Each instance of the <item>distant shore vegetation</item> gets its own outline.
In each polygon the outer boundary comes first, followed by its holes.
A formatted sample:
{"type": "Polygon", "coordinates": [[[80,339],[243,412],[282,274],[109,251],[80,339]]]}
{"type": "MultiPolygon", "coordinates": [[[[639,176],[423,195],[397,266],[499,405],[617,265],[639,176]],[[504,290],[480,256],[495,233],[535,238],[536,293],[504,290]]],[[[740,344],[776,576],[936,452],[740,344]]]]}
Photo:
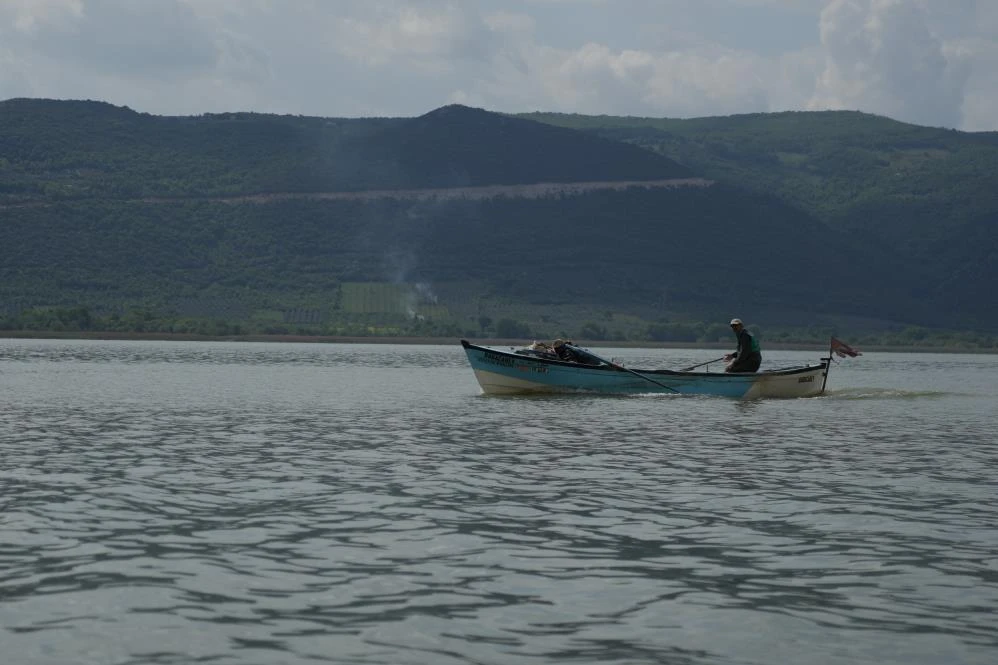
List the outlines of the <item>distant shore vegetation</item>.
{"type": "MultiPolygon", "coordinates": [[[[586,322],[572,329],[550,329],[541,322],[534,323],[508,318],[479,317],[465,326],[453,321],[369,317],[365,320],[348,320],[317,323],[294,323],[278,321],[244,321],[205,317],[183,317],[143,309],[100,315],[85,307],[69,308],[41,308],[0,316],[0,336],[18,337],[98,338],[103,336],[119,338],[238,339],[285,339],[302,340],[390,338],[405,341],[453,340],[457,338],[519,340],[566,338],[591,343],[661,346],[718,346],[732,343],[730,330],[723,323],[690,321],[649,322],[641,326],[631,326],[629,333],[610,329],[602,323],[586,322]]],[[[998,336],[971,331],[940,330],[914,326],[872,333],[853,334],[830,327],[783,328],[750,326],[765,344],[783,348],[821,346],[832,336],[843,336],[859,347],[894,349],[936,349],[949,351],[998,352],[998,336]]]]}

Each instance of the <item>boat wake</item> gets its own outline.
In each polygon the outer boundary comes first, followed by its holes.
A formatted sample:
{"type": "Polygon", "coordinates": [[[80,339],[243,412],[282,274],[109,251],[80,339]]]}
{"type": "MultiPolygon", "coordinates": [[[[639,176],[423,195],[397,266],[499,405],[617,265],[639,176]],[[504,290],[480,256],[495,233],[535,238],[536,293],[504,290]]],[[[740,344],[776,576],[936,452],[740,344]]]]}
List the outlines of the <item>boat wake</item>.
{"type": "Polygon", "coordinates": [[[882,400],[901,400],[948,397],[955,393],[929,390],[916,391],[891,388],[863,387],[859,388],[829,389],[822,397],[826,399],[855,400],[877,399],[882,400]]]}

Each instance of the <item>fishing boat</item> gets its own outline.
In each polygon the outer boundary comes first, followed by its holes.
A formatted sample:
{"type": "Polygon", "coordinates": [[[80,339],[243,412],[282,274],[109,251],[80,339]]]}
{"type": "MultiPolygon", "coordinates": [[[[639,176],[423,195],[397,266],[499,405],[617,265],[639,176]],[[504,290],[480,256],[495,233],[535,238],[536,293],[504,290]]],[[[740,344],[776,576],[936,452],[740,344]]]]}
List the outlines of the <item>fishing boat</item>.
{"type": "Polygon", "coordinates": [[[682,370],[654,369],[632,369],[602,358],[588,350],[572,346],[576,360],[564,360],[549,353],[540,353],[528,348],[506,351],[460,340],[483,392],[488,395],[574,392],[608,394],[664,393],[684,395],[712,395],[739,399],[812,397],[824,393],[831,357],[821,358],[818,364],[773,369],[749,373],[690,371],[707,363],[682,370]]]}

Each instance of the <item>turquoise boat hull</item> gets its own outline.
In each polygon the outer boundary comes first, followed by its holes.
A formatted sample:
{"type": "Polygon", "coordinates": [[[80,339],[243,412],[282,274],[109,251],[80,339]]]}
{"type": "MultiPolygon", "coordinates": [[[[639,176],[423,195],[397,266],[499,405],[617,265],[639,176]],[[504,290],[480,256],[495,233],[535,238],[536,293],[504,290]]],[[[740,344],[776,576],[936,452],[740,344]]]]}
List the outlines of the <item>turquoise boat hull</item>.
{"type": "Polygon", "coordinates": [[[637,394],[657,393],[718,396],[738,399],[810,397],[823,394],[827,380],[828,360],[823,358],[820,364],[750,373],[688,372],[665,370],[637,370],[606,363],[588,365],[521,354],[473,344],[465,340],[460,340],[483,393],[492,395],[503,394],[558,393],[637,394]]]}

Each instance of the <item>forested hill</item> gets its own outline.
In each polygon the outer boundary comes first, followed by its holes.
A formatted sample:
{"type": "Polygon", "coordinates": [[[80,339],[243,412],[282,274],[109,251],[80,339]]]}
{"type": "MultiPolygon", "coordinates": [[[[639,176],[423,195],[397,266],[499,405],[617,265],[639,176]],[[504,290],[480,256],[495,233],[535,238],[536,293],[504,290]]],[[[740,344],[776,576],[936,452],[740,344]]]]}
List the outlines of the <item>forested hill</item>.
{"type": "Polygon", "coordinates": [[[980,330],[998,323],[994,185],[995,136],[930,130],[851,113],[780,114],[686,121],[547,115],[513,116],[449,105],[416,118],[343,119],[242,113],[162,118],[99,102],[16,99],[0,103],[0,324],[85,326],[92,316],[124,317],[141,309],[144,325],[178,325],[180,319],[224,319],[246,330],[348,333],[495,334],[497,321],[521,335],[663,339],[730,335],[712,324],[738,314],[764,329],[933,326],[980,330]],[[76,311],[72,323],[43,315],[53,308],[76,311]],[[912,178],[888,177],[882,169],[904,167],[912,178]]]}
{"type": "Polygon", "coordinates": [[[608,180],[649,180],[686,177],[690,171],[663,157],[631,145],[565,129],[460,106],[448,106],[412,119],[345,119],[239,113],[209,114],[193,117],[158,117],[99,102],[13,99],[0,103],[0,203],[109,198],[235,196],[265,193],[355,191],[608,180]]]}
{"type": "Polygon", "coordinates": [[[758,192],[768,193],[826,223],[830,233],[845,234],[895,255],[900,261],[925,267],[925,278],[911,281],[911,294],[929,299],[944,294],[953,309],[971,312],[985,307],[998,310],[998,172],[998,132],[970,133],[908,124],[860,112],[832,111],[753,114],[687,120],[533,113],[520,116],[640,146],[674,160],[704,176],[738,184],[758,192]]]}

